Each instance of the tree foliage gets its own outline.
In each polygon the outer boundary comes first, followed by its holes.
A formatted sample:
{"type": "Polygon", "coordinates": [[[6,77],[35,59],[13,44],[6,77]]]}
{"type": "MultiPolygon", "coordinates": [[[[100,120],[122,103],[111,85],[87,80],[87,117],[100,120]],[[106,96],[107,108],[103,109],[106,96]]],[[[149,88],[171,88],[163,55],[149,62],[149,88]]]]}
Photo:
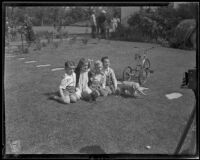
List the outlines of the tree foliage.
{"type": "Polygon", "coordinates": [[[64,7],[46,7],[42,6],[40,7],[7,7],[6,13],[9,20],[18,24],[19,24],[23,23],[24,19],[24,15],[27,15],[31,17],[32,18],[32,22],[34,26],[51,25],[67,25],[75,23],[79,21],[87,20],[88,19],[90,14],[89,11],[89,7],[64,7]]]}
{"type": "Polygon", "coordinates": [[[174,34],[175,29],[176,27],[182,20],[187,19],[193,19],[197,18],[197,14],[198,4],[196,3],[189,3],[187,4],[182,4],[176,9],[172,7],[174,6],[159,7],[155,10],[148,9],[143,9],[131,16],[128,20],[128,24],[129,24],[131,29],[133,30],[137,30],[143,34],[143,37],[147,37],[150,39],[156,39],[158,42],[161,38],[164,41],[170,41],[174,34]]]}

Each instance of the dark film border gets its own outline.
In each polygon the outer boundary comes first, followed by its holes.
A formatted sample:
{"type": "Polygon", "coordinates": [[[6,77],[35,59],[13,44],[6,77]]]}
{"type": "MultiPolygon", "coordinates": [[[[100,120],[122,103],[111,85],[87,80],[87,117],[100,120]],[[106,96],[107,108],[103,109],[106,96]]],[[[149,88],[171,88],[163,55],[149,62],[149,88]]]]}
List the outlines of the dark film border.
{"type": "MultiPolygon", "coordinates": [[[[3,141],[2,146],[2,158],[5,159],[16,159],[39,158],[47,158],[52,159],[50,158],[69,159],[89,159],[93,160],[94,159],[103,160],[122,159],[132,159],[155,158],[159,158],[163,159],[166,158],[170,159],[185,158],[192,158],[199,157],[199,152],[198,154],[199,146],[199,108],[197,107],[196,122],[196,137],[196,145],[197,153],[194,155],[179,155],[157,154],[132,154],[128,153],[106,154],[40,154],[17,154],[19,155],[11,154],[5,154],[5,149],[6,151],[5,144],[5,114],[4,87],[2,90],[3,95],[2,98],[3,98],[2,105],[3,112],[2,113],[2,129],[3,127],[2,138],[3,141]]],[[[59,1],[55,2],[49,1],[26,1],[28,2],[20,1],[8,1],[2,3],[2,23],[5,24],[5,12],[6,7],[22,6],[26,7],[37,6],[121,6],[125,7],[132,6],[167,6],[174,1],[166,2],[148,2],[134,1],[136,2],[131,1],[115,2],[103,1],[99,2],[85,1],[59,1]]],[[[196,31],[197,37],[196,41],[197,41],[196,53],[199,53],[199,8],[198,6],[197,33],[196,31]]],[[[198,72],[197,73],[197,82],[199,82],[199,54],[196,54],[196,67],[198,72]]],[[[2,48],[4,48],[5,44],[5,36],[4,32],[5,28],[3,24],[2,32],[3,36],[2,37],[2,48]]],[[[4,68],[4,57],[5,51],[6,50],[2,49],[3,55],[2,53],[2,58],[3,70],[4,68]]],[[[199,97],[199,93],[198,91],[197,101],[197,105],[198,107],[199,106],[199,102],[198,97],[199,97]]],[[[4,86],[4,80],[2,77],[2,86],[4,86]]],[[[199,83],[197,83],[197,86],[199,90],[199,83]]]]}

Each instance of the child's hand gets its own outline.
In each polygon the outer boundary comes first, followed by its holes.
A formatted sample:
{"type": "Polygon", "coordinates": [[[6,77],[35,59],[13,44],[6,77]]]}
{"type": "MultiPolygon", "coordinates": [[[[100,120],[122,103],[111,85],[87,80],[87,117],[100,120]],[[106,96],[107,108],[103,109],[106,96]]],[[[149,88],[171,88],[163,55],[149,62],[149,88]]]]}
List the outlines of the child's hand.
{"type": "Polygon", "coordinates": [[[92,81],[94,81],[94,78],[92,77],[89,79],[92,81]]]}

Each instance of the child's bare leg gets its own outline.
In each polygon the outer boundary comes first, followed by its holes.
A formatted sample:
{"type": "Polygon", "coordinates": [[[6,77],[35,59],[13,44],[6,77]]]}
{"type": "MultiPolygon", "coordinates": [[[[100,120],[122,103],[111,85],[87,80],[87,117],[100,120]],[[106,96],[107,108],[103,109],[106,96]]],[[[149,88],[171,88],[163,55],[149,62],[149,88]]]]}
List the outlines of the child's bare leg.
{"type": "Polygon", "coordinates": [[[74,94],[73,94],[69,96],[70,100],[71,103],[75,103],[77,100],[77,96],[74,94]]]}
{"type": "Polygon", "coordinates": [[[109,92],[108,90],[104,89],[99,89],[100,95],[103,96],[107,96],[109,92]]]}
{"type": "Polygon", "coordinates": [[[64,103],[69,104],[70,102],[70,97],[68,96],[64,96],[66,97],[61,97],[64,103]]]}
{"type": "Polygon", "coordinates": [[[90,101],[92,99],[92,95],[87,92],[83,91],[85,92],[82,92],[82,99],[86,101],[90,101]]]}
{"type": "Polygon", "coordinates": [[[62,103],[69,104],[70,103],[70,99],[69,96],[61,97],[57,96],[53,96],[52,99],[56,100],[62,103]]]}
{"type": "Polygon", "coordinates": [[[108,94],[109,95],[113,93],[111,87],[107,86],[106,87],[105,89],[107,90],[108,94]]]}
{"type": "Polygon", "coordinates": [[[101,95],[100,94],[97,90],[93,90],[91,94],[92,100],[95,101],[96,101],[97,97],[101,95]]]}

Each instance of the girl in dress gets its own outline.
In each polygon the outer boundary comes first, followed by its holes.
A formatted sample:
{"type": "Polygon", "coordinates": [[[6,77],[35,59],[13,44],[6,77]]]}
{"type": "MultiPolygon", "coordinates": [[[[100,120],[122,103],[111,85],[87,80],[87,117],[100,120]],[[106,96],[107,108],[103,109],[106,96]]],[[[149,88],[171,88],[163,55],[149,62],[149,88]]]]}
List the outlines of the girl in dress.
{"type": "Polygon", "coordinates": [[[77,82],[76,85],[78,91],[77,94],[78,92],[78,97],[82,99],[87,101],[96,100],[97,96],[97,93],[92,91],[88,86],[89,80],[89,76],[88,76],[90,69],[90,64],[91,66],[90,60],[86,60],[85,58],[81,58],[75,71],[76,75],[77,82]]]}

